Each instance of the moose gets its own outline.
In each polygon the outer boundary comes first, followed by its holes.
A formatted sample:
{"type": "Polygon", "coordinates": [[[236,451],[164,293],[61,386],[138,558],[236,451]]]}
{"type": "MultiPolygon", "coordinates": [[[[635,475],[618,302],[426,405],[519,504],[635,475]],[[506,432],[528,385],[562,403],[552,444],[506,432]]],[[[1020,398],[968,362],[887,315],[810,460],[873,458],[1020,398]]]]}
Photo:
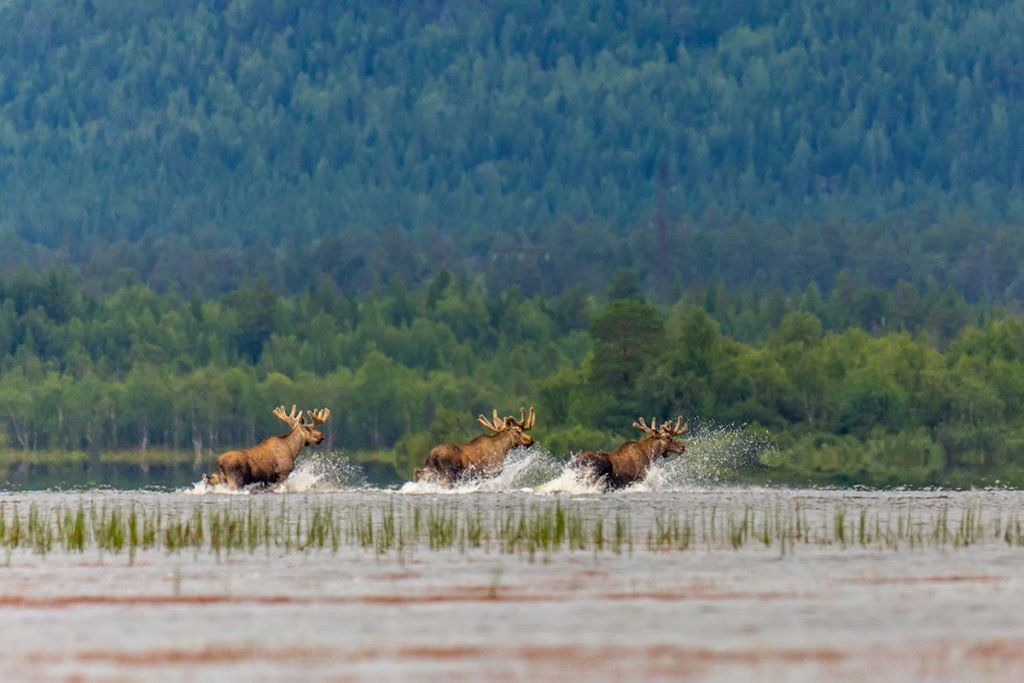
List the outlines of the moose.
{"type": "Polygon", "coordinates": [[[269,437],[261,443],[248,449],[225,452],[218,457],[214,473],[204,477],[209,485],[226,484],[234,491],[252,484],[276,484],[284,481],[293,470],[296,457],[305,446],[323,442],[324,433],[314,428],[326,421],[331,413],[327,408],[306,411],[311,421],[307,422],[293,403],[290,413],[286,413],[283,405],[272,410],[275,416],[289,425],[290,430],[287,434],[269,437]]]}
{"type": "Polygon", "coordinates": [[[535,409],[530,407],[528,416],[525,408],[521,408],[521,417],[517,420],[512,415],[499,420],[498,411],[494,409],[491,420],[480,414],[477,421],[495,434],[483,434],[464,444],[444,444],[434,447],[426,458],[425,467],[415,470],[414,481],[434,480],[449,486],[471,477],[480,475],[493,476],[501,471],[507,453],[515,447],[533,445],[533,438],[527,433],[535,424],[535,409]]]}
{"type": "Polygon", "coordinates": [[[674,454],[682,454],[685,450],[685,444],[675,438],[687,432],[688,425],[682,423],[682,415],[674,423],[668,419],[659,429],[653,417],[649,428],[643,417],[631,425],[649,436],[641,441],[628,441],[612,452],[583,451],[576,455],[570,463],[577,472],[588,475],[601,482],[608,488],[621,489],[643,479],[651,463],[659,457],[667,457],[674,454]]]}

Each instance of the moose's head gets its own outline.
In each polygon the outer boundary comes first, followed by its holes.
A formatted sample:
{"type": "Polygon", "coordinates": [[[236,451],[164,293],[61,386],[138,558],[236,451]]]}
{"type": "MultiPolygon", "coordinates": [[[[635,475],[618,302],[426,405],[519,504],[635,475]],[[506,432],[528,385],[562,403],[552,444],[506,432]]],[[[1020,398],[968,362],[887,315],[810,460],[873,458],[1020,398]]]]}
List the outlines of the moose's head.
{"type": "Polygon", "coordinates": [[[685,451],[685,443],[675,439],[688,431],[688,425],[683,423],[680,415],[674,423],[670,420],[664,422],[660,428],[656,426],[656,419],[652,418],[649,428],[642,416],[638,422],[634,422],[632,426],[648,434],[649,440],[656,440],[661,448],[660,457],[667,457],[674,455],[682,455],[685,451]]]}
{"type": "Polygon", "coordinates": [[[478,423],[498,434],[508,433],[515,445],[527,447],[534,443],[533,437],[526,432],[534,426],[535,420],[535,410],[531,406],[528,416],[525,408],[521,408],[521,417],[517,420],[512,415],[500,420],[496,408],[493,412],[490,420],[482,415],[478,416],[478,423]]]}
{"type": "Polygon", "coordinates": [[[327,420],[330,414],[329,409],[310,410],[306,411],[311,421],[307,422],[303,415],[303,411],[298,411],[294,403],[289,414],[285,413],[285,406],[279,406],[272,413],[291,427],[291,433],[300,432],[304,445],[311,445],[320,444],[324,439],[324,433],[314,428],[327,420]]]}

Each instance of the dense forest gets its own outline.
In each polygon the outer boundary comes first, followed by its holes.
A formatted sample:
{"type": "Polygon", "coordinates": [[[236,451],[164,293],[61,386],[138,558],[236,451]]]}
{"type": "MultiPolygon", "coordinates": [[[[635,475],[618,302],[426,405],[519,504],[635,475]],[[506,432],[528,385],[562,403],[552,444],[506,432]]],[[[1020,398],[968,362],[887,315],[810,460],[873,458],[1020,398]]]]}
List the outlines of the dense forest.
{"type": "Polygon", "coordinates": [[[903,3],[808,0],[651,1],[645,0],[338,2],[11,0],[0,12],[0,465],[77,459],[95,466],[111,456],[142,463],[184,457],[198,471],[223,447],[245,444],[279,428],[269,410],[282,402],[331,406],[327,445],[405,478],[432,443],[472,435],[476,413],[538,405],[537,440],[558,457],[621,440],[636,416],[686,413],[694,425],[733,425],[774,445],[738,454],[727,466],[739,476],[783,482],[898,485],[1010,483],[1023,485],[1024,308],[1024,161],[1017,128],[1024,119],[1024,0],[917,0],[903,3]]]}
{"type": "Polygon", "coordinates": [[[427,282],[440,267],[486,274],[488,287],[554,295],[573,283],[599,294],[614,267],[631,267],[662,303],[696,283],[799,291],[810,281],[829,292],[842,270],[859,286],[953,286],[970,301],[1024,298],[1021,183],[1024,164],[1015,125],[1024,118],[1024,0],[879,2],[746,0],[679,2],[604,0],[537,1],[312,2],[15,0],[0,7],[0,221],[5,267],[67,265],[81,269],[93,287],[117,288],[132,271],[156,290],[221,294],[258,275],[280,294],[296,294],[324,279],[351,295],[363,295],[397,275],[411,288],[427,282]]]}

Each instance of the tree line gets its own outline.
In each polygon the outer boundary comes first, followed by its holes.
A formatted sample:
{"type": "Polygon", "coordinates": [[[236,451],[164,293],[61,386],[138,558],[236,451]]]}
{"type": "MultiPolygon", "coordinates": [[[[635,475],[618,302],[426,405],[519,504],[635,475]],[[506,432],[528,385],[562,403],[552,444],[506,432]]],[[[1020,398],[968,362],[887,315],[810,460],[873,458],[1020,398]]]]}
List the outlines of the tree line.
{"type": "Polygon", "coordinates": [[[634,271],[619,270],[600,297],[575,287],[553,297],[525,295],[517,286],[494,294],[485,288],[480,277],[440,270],[425,286],[409,289],[398,279],[358,301],[327,287],[282,297],[258,279],[216,298],[159,293],[143,283],[127,284],[111,294],[94,294],[74,275],[54,270],[39,275],[25,271],[0,283],[0,438],[6,451],[98,453],[154,449],[193,453],[196,469],[208,467],[219,450],[252,443],[282,429],[270,410],[281,404],[331,408],[326,448],[385,463],[404,479],[434,443],[474,436],[476,414],[537,406],[536,439],[559,458],[584,448],[604,448],[633,436],[629,425],[637,417],[686,415],[694,426],[730,425],[765,436],[775,447],[736,454],[731,466],[746,476],[800,482],[915,484],[1022,482],[1019,444],[1024,436],[1024,321],[1002,310],[970,304],[954,293],[914,292],[915,314],[867,329],[850,321],[852,301],[870,300],[878,293],[853,289],[846,295],[724,293],[715,289],[686,291],[668,305],[649,302],[634,271]],[[759,330],[745,342],[729,330],[759,330]]]}

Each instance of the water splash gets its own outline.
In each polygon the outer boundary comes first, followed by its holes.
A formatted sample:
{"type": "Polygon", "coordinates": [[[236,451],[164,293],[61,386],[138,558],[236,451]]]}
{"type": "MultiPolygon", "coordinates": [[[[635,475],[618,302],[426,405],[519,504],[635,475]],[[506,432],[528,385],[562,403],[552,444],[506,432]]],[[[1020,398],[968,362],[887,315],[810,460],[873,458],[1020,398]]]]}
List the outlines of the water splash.
{"type": "Polygon", "coordinates": [[[180,489],[180,492],[186,495],[226,494],[233,495],[248,495],[251,491],[247,488],[239,490],[233,490],[229,488],[227,484],[221,484],[213,485],[209,484],[205,477],[192,484],[191,488],[180,489]]]}
{"type": "MultiPolygon", "coordinates": [[[[537,446],[518,448],[510,452],[500,473],[491,477],[479,477],[468,479],[450,487],[435,481],[406,482],[398,491],[403,494],[433,494],[456,495],[483,492],[522,492],[542,494],[563,493],[573,495],[601,494],[605,489],[604,484],[585,473],[581,473],[569,466],[567,459],[558,458],[548,451],[537,446]]],[[[653,490],[656,485],[638,483],[625,490],[653,490]]],[[[662,476],[649,473],[648,478],[662,476]]]]}
{"type": "Polygon", "coordinates": [[[311,492],[330,492],[363,488],[367,487],[365,475],[361,467],[351,462],[339,451],[315,452],[302,458],[285,481],[271,487],[252,485],[239,490],[231,490],[227,484],[210,485],[204,478],[180,492],[188,495],[222,494],[247,495],[256,492],[270,491],[280,493],[311,492]]]}
{"type": "Polygon", "coordinates": [[[399,489],[399,493],[410,494],[460,494],[480,492],[519,491],[530,491],[559,475],[565,466],[549,452],[536,446],[525,448],[516,448],[509,452],[501,472],[491,477],[485,476],[470,478],[450,487],[438,482],[425,480],[416,482],[407,482],[399,489]]]}
{"type": "Polygon", "coordinates": [[[532,489],[537,493],[545,494],[554,493],[564,493],[574,495],[601,494],[605,488],[603,483],[587,473],[581,473],[566,464],[556,477],[532,489]]]}
{"type": "MultiPolygon", "coordinates": [[[[691,421],[691,429],[686,439],[687,451],[683,456],[664,459],[652,464],[643,479],[619,491],[626,494],[659,491],[674,491],[718,484],[737,467],[750,463],[771,445],[763,436],[738,426],[691,421]]],[[[599,494],[605,491],[604,484],[569,467],[567,459],[560,459],[538,446],[511,450],[502,471],[498,475],[467,480],[451,487],[435,482],[407,482],[398,492],[409,494],[462,494],[480,492],[523,491],[541,494],[562,493],[573,495],[599,494]]]]}
{"type": "Polygon", "coordinates": [[[738,468],[756,462],[759,455],[774,447],[764,435],[733,424],[698,423],[691,423],[691,429],[686,439],[687,450],[683,456],[660,460],[650,468],[642,484],[650,490],[673,490],[695,485],[708,486],[720,484],[723,479],[738,468]]]}
{"type": "Polygon", "coordinates": [[[276,492],[330,492],[363,488],[367,488],[367,482],[362,468],[348,460],[339,450],[329,452],[315,452],[303,458],[286,480],[272,489],[276,492]]]}
{"type": "MultiPolygon", "coordinates": [[[[686,438],[687,450],[683,456],[664,459],[652,464],[643,479],[617,493],[631,493],[680,490],[717,484],[739,466],[749,463],[772,445],[762,436],[740,427],[691,421],[691,428],[686,438]]],[[[530,492],[540,494],[592,495],[604,492],[603,484],[577,472],[568,465],[568,457],[561,458],[536,445],[526,448],[517,448],[510,452],[500,473],[494,476],[473,478],[451,487],[432,481],[406,482],[397,492],[402,494],[455,495],[482,492],[530,492]]],[[[326,453],[315,452],[303,458],[286,481],[270,489],[275,492],[330,492],[369,488],[362,468],[348,460],[340,451],[326,453]]],[[[212,486],[200,480],[182,492],[192,495],[212,493],[246,494],[267,489],[258,487],[232,491],[225,485],[212,486]]]]}
{"type": "Polygon", "coordinates": [[[512,450],[507,457],[501,473],[490,479],[485,479],[479,482],[479,490],[486,491],[519,490],[529,490],[549,480],[562,470],[563,465],[549,452],[537,446],[512,450]]]}

